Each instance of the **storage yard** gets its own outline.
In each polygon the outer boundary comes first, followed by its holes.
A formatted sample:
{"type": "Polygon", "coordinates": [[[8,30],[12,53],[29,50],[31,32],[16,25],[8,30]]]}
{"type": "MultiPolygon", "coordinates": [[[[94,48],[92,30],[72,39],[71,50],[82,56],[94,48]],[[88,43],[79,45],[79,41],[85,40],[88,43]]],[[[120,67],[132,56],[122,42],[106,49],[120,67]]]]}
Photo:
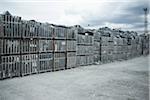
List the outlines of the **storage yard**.
{"type": "Polygon", "coordinates": [[[144,55],[149,55],[149,34],[143,34],[139,35],[133,31],[124,31],[117,29],[111,29],[107,27],[96,29],[86,29],[78,25],[71,26],[55,25],[53,24],[36,22],[35,20],[24,20],[20,17],[11,15],[7,10],[5,13],[0,15],[0,79],[4,79],[16,77],[20,77],[28,75],[37,74],[45,72],[49,72],[68,69],[78,67],[97,64],[101,64],[130,59],[144,55]]]}
{"type": "Polygon", "coordinates": [[[144,33],[138,33],[134,31],[123,30],[119,29],[112,29],[108,27],[104,27],[95,29],[86,29],[79,25],[69,26],[59,25],[47,23],[43,23],[32,20],[25,20],[18,16],[13,16],[7,11],[0,15],[0,100],[28,100],[75,100],[149,100],[149,74],[150,70],[149,67],[150,57],[149,52],[150,34],[144,33]]]}
{"type": "Polygon", "coordinates": [[[142,57],[136,58],[130,60],[118,62],[108,63],[110,64],[96,65],[87,66],[61,71],[32,75],[20,78],[8,79],[1,81],[0,82],[0,100],[55,100],[149,100],[149,89],[148,74],[149,74],[148,70],[149,66],[148,67],[148,62],[150,62],[150,57],[146,56],[147,57],[143,56],[142,57]]]}

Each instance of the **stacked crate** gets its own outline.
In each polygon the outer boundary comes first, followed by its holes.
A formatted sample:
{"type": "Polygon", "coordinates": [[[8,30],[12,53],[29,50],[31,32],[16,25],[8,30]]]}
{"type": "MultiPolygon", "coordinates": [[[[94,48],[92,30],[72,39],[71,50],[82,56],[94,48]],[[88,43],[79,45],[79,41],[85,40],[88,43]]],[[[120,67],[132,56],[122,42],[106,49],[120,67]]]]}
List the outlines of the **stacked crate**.
{"type": "Polygon", "coordinates": [[[66,51],[67,47],[66,49],[67,44],[66,46],[67,42],[67,37],[66,39],[67,31],[67,27],[63,26],[55,25],[52,24],[52,26],[54,29],[53,33],[54,35],[54,66],[53,64],[54,68],[53,70],[61,70],[66,68],[67,61],[66,56],[67,52],[66,51]]]}
{"type": "Polygon", "coordinates": [[[77,33],[77,66],[81,66],[94,64],[93,63],[93,49],[94,41],[93,32],[89,30],[83,29],[83,28],[79,26],[75,26],[76,28],[76,30],[75,30],[77,33]]]}
{"type": "Polygon", "coordinates": [[[11,77],[20,76],[20,50],[21,52],[20,47],[20,43],[21,27],[21,17],[13,16],[7,11],[7,12],[3,13],[5,14],[0,15],[1,16],[0,19],[0,28],[1,26],[0,32],[1,30],[0,35],[1,33],[0,38],[0,66],[1,64],[0,73],[0,79],[7,78],[11,77]]]}
{"type": "Polygon", "coordinates": [[[96,64],[100,64],[101,58],[101,39],[100,32],[98,30],[94,30],[94,52],[93,50],[94,54],[94,63],[96,64]]]}
{"type": "Polygon", "coordinates": [[[136,46],[135,41],[135,36],[131,33],[133,32],[130,32],[131,42],[131,54],[130,58],[133,58],[135,55],[135,50],[136,46]]]}
{"type": "Polygon", "coordinates": [[[112,62],[113,60],[113,47],[114,49],[113,45],[114,47],[112,37],[106,36],[101,36],[101,58],[103,63],[112,62]]]}
{"type": "Polygon", "coordinates": [[[138,56],[137,52],[138,54],[137,46],[138,44],[137,33],[133,32],[131,34],[133,38],[132,41],[132,58],[133,58],[138,56]],[[135,51],[136,51],[136,52],[135,53],[135,51]]]}
{"type": "Polygon", "coordinates": [[[53,43],[53,29],[50,24],[46,23],[40,23],[38,32],[39,32],[38,36],[39,44],[39,65],[38,72],[42,72],[51,71],[53,70],[53,55],[54,57],[53,50],[54,50],[53,46],[54,48],[53,43]]]}
{"type": "Polygon", "coordinates": [[[101,41],[100,32],[95,30],[94,31],[94,52],[93,50],[94,54],[94,62],[95,64],[99,64],[101,60],[101,41]]]}
{"type": "Polygon", "coordinates": [[[128,50],[127,57],[129,59],[133,58],[132,57],[132,51],[133,53],[132,47],[133,43],[132,45],[133,41],[133,38],[130,33],[131,32],[128,32],[127,43],[128,47],[127,52],[128,50]]]}
{"type": "Polygon", "coordinates": [[[120,41],[118,41],[118,46],[120,47],[118,52],[119,52],[120,57],[119,58],[118,60],[126,60],[127,58],[126,54],[127,56],[127,40],[126,35],[124,31],[120,31],[119,29],[119,31],[120,39],[119,37],[120,41]]]}
{"type": "Polygon", "coordinates": [[[101,28],[100,30],[101,36],[101,62],[104,63],[112,62],[114,60],[113,55],[114,45],[113,38],[111,34],[111,29],[110,29],[106,27],[105,28],[101,28]]]}
{"type": "Polygon", "coordinates": [[[127,47],[126,41],[127,43],[127,41],[125,37],[124,32],[123,32],[119,30],[113,30],[113,34],[114,44],[114,53],[113,51],[114,59],[115,61],[120,60],[126,59],[127,47]]]}
{"type": "Polygon", "coordinates": [[[131,55],[131,43],[132,39],[129,34],[129,31],[127,31],[125,32],[126,36],[127,46],[127,50],[125,51],[127,51],[126,55],[126,59],[129,59],[131,55]]]}
{"type": "Polygon", "coordinates": [[[67,46],[67,52],[66,50],[67,54],[66,56],[67,58],[67,62],[66,66],[67,64],[66,68],[68,68],[66,69],[76,67],[76,34],[73,27],[68,27],[67,30],[67,42],[66,40],[67,44],[66,42],[67,46]]]}
{"type": "Polygon", "coordinates": [[[40,26],[39,23],[33,20],[28,21],[24,20],[22,22],[22,31],[20,43],[22,44],[20,44],[21,46],[21,53],[20,51],[21,57],[21,61],[20,59],[21,65],[21,72],[22,76],[31,74],[36,73],[38,73],[38,66],[39,68],[38,64],[39,66],[38,60],[40,59],[38,58],[39,44],[38,36],[39,26],[40,26]]]}
{"type": "Polygon", "coordinates": [[[141,37],[138,36],[136,41],[137,45],[137,50],[136,48],[137,52],[137,56],[141,56],[142,54],[142,41],[141,37]]]}

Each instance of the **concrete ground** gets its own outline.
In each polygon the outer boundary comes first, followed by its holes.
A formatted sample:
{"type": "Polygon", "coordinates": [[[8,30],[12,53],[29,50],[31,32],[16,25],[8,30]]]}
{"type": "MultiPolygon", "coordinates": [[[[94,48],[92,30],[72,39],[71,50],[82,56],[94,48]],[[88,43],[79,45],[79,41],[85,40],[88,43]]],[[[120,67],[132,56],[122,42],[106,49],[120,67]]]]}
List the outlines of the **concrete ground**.
{"type": "Polygon", "coordinates": [[[0,81],[0,100],[149,100],[149,87],[148,74],[149,76],[148,67],[149,69],[148,63],[150,60],[148,57],[138,57],[140,58],[135,58],[127,61],[117,62],[102,65],[98,65],[86,66],[62,71],[52,72],[40,74],[28,76],[20,78],[9,79],[0,81]]]}

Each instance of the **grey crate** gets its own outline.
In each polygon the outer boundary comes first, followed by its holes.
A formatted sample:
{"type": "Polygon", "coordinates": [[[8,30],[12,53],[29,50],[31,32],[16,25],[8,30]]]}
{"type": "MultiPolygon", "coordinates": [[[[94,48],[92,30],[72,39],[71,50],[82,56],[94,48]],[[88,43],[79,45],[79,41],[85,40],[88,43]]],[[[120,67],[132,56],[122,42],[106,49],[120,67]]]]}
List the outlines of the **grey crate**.
{"type": "Polygon", "coordinates": [[[20,40],[16,39],[18,40],[12,39],[0,39],[1,44],[0,42],[1,47],[1,51],[0,49],[1,54],[20,54],[20,40]]]}
{"type": "Polygon", "coordinates": [[[53,67],[53,54],[51,53],[41,53],[43,54],[39,54],[39,65],[38,72],[52,71],[53,67]]]}
{"type": "Polygon", "coordinates": [[[95,63],[99,63],[100,61],[100,54],[94,54],[93,59],[94,64],[95,63]]]}
{"type": "Polygon", "coordinates": [[[101,62],[104,63],[108,63],[108,56],[106,54],[102,54],[101,57],[101,62]]]}
{"type": "Polygon", "coordinates": [[[113,45],[114,44],[113,39],[113,37],[103,36],[101,38],[101,44],[102,46],[109,45],[113,45]]]}
{"type": "MultiPolygon", "coordinates": [[[[88,44],[93,44],[94,42],[94,37],[91,35],[86,35],[85,38],[85,43],[88,44]]],[[[86,33],[85,32],[85,34],[86,34],[86,33]]]]}
{"type": "Polygon", "coordinates": [[[100,42],[96,41],[94,41],[94,49],[95,51],[99,51],[100,49],[100,42]]]}
{"type": "Polygon", "coordinates": [[[94,40],[99,41],[100,41],[100,31],[99,33],[96,29],[94,32],[94,40]]]}
{"type": "Polygon", "coordinates": [[[76,52],[67,52],[67,68],[77,67],[76,66],[76,52]]]}
{"type": "Polygon", "coordinates": [[[85,35],[78,34],[77,37],[77,44],[84,44],[85,42],[85,35]]]}
{"type": "Polygon", "coordinates": [[[53,32],[53,27],[51,27],[51,25],[47,23],[41,23],[39,27],[39,29],[38,33],[39,31],[38,35],[40,38],[44,38],[42,37],[47,38],[52,38],[54,33],[53,32]]]}
{"type": "Polygon", "coordinates": [[[86,56],[77,56],[76,59],[77,63],[76,61],[77,65],[78,66],[85,66],[86,64],[86,56]]]}
{"type": "MultiPolygon", "coordinates": [[[[28,21],[24,20],[22,22],[22,37],[27,38],[37,38],[38,37],[38,33],[42,32],[41,31],[39,27],[40,25],[41,24],[33,20],[28,21]]],[[[44,34],[43,31],[42,33],[44,34]]]]}
{"type": "Polygon", "coordinates": [[[93,48],[94,50],[93,46],[89,46],[79,45],[77,47],[77,55],[89,55],[94,53],[93,48]]]}
{"type": "Polygon", "coordinates": [[[112,54],[102,54],[101,57],[101,62],[103,63],[107,63],[112,62],[116,59],[117,61],[118,59],[117,53],[116,55],[112,54]],[[115,57],[117,58],[114,58],[115,57]]]}
{"type": "Polygon", "coordinates": [[[17,56],[10,55],[12,56],[1,56],[1,61],[2,59],[1,64],[1,70],[0,68],[1,72],[0,71],[1,74],[1,78],[7,78],[16,76],[20,76],[20,56],[15,55],[17,56]]]}
{"type": "Polygon", "coordinates": [[[64,40],[54,40],[54,45],[55,51],[66,51],[66,41],[64,40]]]}
{"type": "Polygon", "coordinates": [[[54,53],[54,70],[58,70],[65,69],[66,65],[66,57],[65,53],[54,53]]]}
{"type": "Polygon", "coordinates": [[[40,38],[39,43],[39,52],[52,52],[53,50],[53,40],[41,40],[40,38]]]}
{"type": "Polygon", "coordinates": [[[93,55],[89,55],[87,56],[86,57],[86,65],[92,65],[94,63],[94,59],[93,55]]]}
{"type": "Polygon", "coordinates": [[[67,39],[76,39],[76,35],[78,35],[74,32],[76,31],[72,28],[67,28],[67,39]]]}
{"type": "Polygon", "coordinates": [[[101,53],[104,54],[112,54],[114,51],[114,47],[112,46],[106,45],[108,46],[101,46],[101,53]]]}
{"type": "Polygon", "coordinates": [[[21,68],[21,74],[23,75],[27,75],[35,73],[38,73],[38,63],[39,65],[38,60],[38,54],[29,54],[25,55],[22,55],[21,68]]]}
{"type": "Polygon", "coordinates": [[[53,26],[54,31],[53,29],[54,34],[54,38],[57,39],[66,39],[67,30],[68,28],[64,26],[54,25],[53,26]]]}
{"type": "Polygon", "coordinates": [[[1,36],[6,37],[20,37],[21,35],[21,17],[8,15],[2,15],[3,30],[3,35],[1,36]]]}
{"type": "Polygon", "coordinates": [[[21,53],[37,53],[39,50],[38,44],[39,44],[37,39],[32,39],[34,40],[28,39],[24,39],[22,40],[21,41],[21,53]]]}
{"type": "Polygon", "coordinates": [[[76,51],[76,41],[68,40],[67,41],[67,51],[76,51]]]}
{"type": "Polygon", "coordinates": [[[81,66],[90,65],[94,63],[94,60],[93,55],[89,55],[85,56],[77,56],[77,66],[81,66]]]}
{"type": "MultiPolygon", "coordinates": [[[[77,44],[88,44],[91,45],[89,44],[93,45],[94,41],[94,37],[90,35],[88,35],[78,34],[77,37],[77,44]]],[[[85,34],[86,34],[86,33],[85,32],[85,34]]]]}

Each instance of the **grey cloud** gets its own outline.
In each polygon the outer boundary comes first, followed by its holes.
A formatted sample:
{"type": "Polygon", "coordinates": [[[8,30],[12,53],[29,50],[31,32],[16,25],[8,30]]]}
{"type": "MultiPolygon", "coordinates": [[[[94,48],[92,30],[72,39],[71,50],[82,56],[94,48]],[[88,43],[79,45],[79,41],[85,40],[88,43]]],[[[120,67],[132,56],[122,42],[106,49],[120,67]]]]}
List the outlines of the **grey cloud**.
{"type": "Polygon", "coordinates": [[[137,2],[134,4],[126,6],[123,10],[124,12],[119,13],[121,14],[115,15],[114,14],[113,18],[111,18],[107,19],[109,18],[99,19],[100,18],[94,19],[92,21],[92,17],[91,20],[85,20],[87,21],[83,24],[86,24],[91,23],[91,24],[96,26],[99,25],[100,25],[106,22],[114,23],[119,24],[124,24],[129,25],[127,24],[133,25],[134,28],[144,28],[144,23],[143,25],[144,19],[145,18],[141,15],[145,15],[144,14],[143,8],[147,7],[148,9],[148,2],[145,2],[141,3],[137,2]]]}

